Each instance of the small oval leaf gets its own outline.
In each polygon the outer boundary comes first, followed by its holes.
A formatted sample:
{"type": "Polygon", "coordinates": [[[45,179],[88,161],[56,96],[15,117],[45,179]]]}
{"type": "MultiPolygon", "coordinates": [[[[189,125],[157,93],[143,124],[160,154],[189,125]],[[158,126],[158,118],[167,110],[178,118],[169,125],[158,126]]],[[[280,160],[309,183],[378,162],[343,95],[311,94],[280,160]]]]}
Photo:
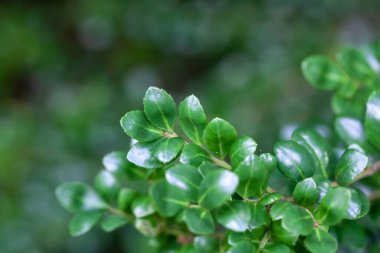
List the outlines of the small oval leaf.
{"type": "Polygon", "coordinates": [[[188,227],[190,231],[196,234],[204,235],[211,234],[213,233],[215,229],[214,220],[210,212],[206,209],[205,209],[198,207],[190,207],[185,210],[184,215],[184,220],[188,227]]]}
{"type": "Polygon", "coordinates": [[[249,226],[251,219],[251,210],[247,204],[239,201],[233,201],[224,204],[217,212],[217,218],[218,222],[226,228],[233,231],[238,232],[243,232],[247,230],[249,226]]]}
{"type": "Polygon", "coordinates": [[[369,141],[379,150],[380,150],[380,91],[375,91],[377,92],[373,92],[368,101],[366,105],[365,124],[365,131],[367,135],[369,141]]]}
{"type": "Polygon", "coordinates": [[[336,181],[341,185],[347,185],[351,183],[352,183],[356,176],[357,176],[362,172],[363,172],[367,165],[368,161],[368,157],[362,153],[356,150],[352,149],[347,149],[341,158],[336,165],[335,176],[336,181]]]}
{"type": "Polygon", "coordinates": [[[232,144],[230,151],[230,158],[232,167],[235,168],[248,156],[254,154],[254,151],[255,153],[257,147],[257,143],[251,138],[247,136],[242,136],[244,137],[241,137],[232,144]]]}

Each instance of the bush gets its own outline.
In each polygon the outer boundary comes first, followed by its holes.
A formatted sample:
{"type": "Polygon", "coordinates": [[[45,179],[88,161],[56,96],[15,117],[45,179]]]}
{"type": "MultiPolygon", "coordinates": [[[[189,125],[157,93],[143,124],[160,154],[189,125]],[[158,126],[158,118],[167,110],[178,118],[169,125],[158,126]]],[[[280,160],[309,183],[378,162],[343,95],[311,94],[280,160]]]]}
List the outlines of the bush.
{"type": "Polygon", "coordinates": [[[104,170],[100,171],[94,181],[94,187],[80,182],[64,183],[57,188],[56,195],[62,206],[74,215],[68,226],[71,236],[78,236],[87,232],[98,223],[104,231],[109,232],[130,223],[146,237],[151,237],[158,252],[301,252],[306,250],[313,253],[337,251],[340,246],[354,251],[357,244],[372,245],[371,235],[377,238],[370,226],[361,220],[370,210],[370,202],[379,199],[378,180],[373,176],[380,168],[380,114],[380,42],[360,48],[345,48],[338,53],[336,62],[324,56],[317,55],[306,58],[302,64],[302,70],[306,79],[316,88],[335,92],[332,99],[332,106],[335,116],[334,129],[339,137],[338,141],[331,140],[318,128],[297,128],[288,140],[280,140],[273,146],[273,154],[268,153],[256,154],[258,145],[254,139],[248,136],[240,136],[230,123],[220,118],[215,118],[208,122],[202,106],[194,95],[187,97],[177,106],[173,98],[164,90],[154,87],[148,89],[143,100],[143,110],[130,111],[122,117],[120,123],[126,134],[132,138],[129,152],[119,151],[108,153],[103,159],[104,170]],[[285,187],[278,188],[277,182],[286,182],[285,187]]]}

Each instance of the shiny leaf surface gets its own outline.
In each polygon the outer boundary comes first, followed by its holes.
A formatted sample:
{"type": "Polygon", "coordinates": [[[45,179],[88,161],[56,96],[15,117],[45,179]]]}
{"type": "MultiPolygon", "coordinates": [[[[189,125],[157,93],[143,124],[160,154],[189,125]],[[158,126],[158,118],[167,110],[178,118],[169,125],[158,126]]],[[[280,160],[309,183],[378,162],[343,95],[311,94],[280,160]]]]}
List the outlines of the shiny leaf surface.
{"type": "Polygon", "coordinates": [[[251,211],[248,205],[242,202],[238,201],[233,201],[224,204],[217,212],[217,218],[218,222],[228,229],[237,232],[243,232],[247,230],[249,226],[251,219],[251,211]]]}
{"type": "Polygon", "coordinates": [[[365,131],[367,135],[370,142],[379,150],[380,150],[380,91],[375,91],[370,97],[366,105],[365,124],[365,131]]]}
{"type": "Polygon", "coordinates": [[[183,139],[179,137],[174,137],[176,138],[165,138],[160,141],[155,147],[153,152],[156,159],[161,162],[165,164],[166,164],[174,160],[180,153],[182,149],[184,144],[184,140],[183,139]]]}
{"type": "Polygon", "coordinates": [[[298,183],[297,184],[293,192],[293,196],[296,201],[301,205],[306,206],[306,207],[311,206],[318,200],[319,196],[319,192],[317,186],[315,182],[312,178],[308,178],[298,183]]]}
{"type": "Polygon", "coordinates": [[[356,150],[352,149],[347,149],[339,161],[336,167],[335,174],[335,178],[337,182],[341,185],[347,185],[351,183],[357,175],[358,176],[365,169],[368,162],[368,157],[362,153],[356,150]]]}
{"type": "Polygon", "coordinates": [[[215,229],[214,220],[210,212],[206,209],[205,209],[198,207],[190,207],[185,210],[184,215],[184,220],[188,227],[190,231],[196,234],[205,235],[213,233],[215,229]]]}
{"type": "Polygon", "coordinates": [[[253,155],[256,150],[257,146],[257,143],[251,138],[247,136],[242,136],[244,137],[241,137],[232,144],[230,151],[230,156],[231,164],[233,168],[237,168],[240,163],[248,156],[253,155]]]}
{"type": "Polygon", "coordinates": [[[207,151],[202,148],[201,147],[194,144],[185,144],[182,151],[180,158],[180,162],[184,164],[189,164],[197,167],[206,161],[211,161],[211,158],[207,151]]]}

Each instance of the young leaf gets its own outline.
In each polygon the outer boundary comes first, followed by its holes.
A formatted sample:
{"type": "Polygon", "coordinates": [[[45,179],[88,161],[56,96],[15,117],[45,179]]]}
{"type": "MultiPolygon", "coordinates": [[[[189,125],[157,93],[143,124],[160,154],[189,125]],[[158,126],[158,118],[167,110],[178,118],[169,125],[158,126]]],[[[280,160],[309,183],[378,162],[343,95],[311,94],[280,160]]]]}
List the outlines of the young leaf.
{"type": "Polygon", "coordinates": [[[358,175],[364,170],[366,166],[369,158],[362,153],[356,150],[352,149],[347,149],[339,161],[336,167],[335,176],[336,181],[341,185],[347,185],[353,182],[354,178],[358,175]]]}
{"type": "Polygon", "coordinates": [[[283,216],[282,223],[283,228],[294,233],[305,236],[311,233],[313,229],[313,219],[309,212],[304,208],[298,206],[292,205],[291,206],[287,208],[284,212],[283,216]]]}
{"type": "Polygon", "coordinates": [[[296,201],[301,205],[306,206],[306,207],[311,206],[318,200],[319,196],[319,194],[317,186],[315,182],[312,178],[307,178],[297,184],[293,192],[293,196],[296,201]]]}
{"type": "Polygon", "coordinates": [[[122,188],[124,189],[121,189],[118,195],[117,204],[118,202],[118,208],[121,210],[126,211],[129,207],[133,200],[137,195],[137,192],[127,188],[122,188]]]}
{"type": "Polygon", "coordinates": [[[158,161],[162,162],[162,163],[166,164],[172,161],[178,156],[181,151],[184,144],[184,140],[183,139],[179,137],[174,137],[176,138],[165,138],[160,141],[155,148],[154,152],[153,152],[158,161]]]}
{"type": "Polygon", "coordinates": [[[337,187],[335,188],[331,188],[324,197],[321,202],[319,206],[315,211],[315,215],[314,216],[321,224],[330,226],[331,225],[335,225],[341,222],[342,219],[346,217],[347,211],[351,197],[351,193],[349,189],[342,187],[337,187]]]}
{"type": "Polygon", "coordinates": [[[365,124],[365,131],[368,137],[368,139],[379,151],[380,149],[380,91],[375,91],[377,92],[373,92],[368,101],[366,105],[365,124]]]}
{"type": "Polygon", "coordinates": [[[186,135],[188,136],[190,140],[199,145],[203,144],[202,143],[203,137],[203,132],[206,126],[206,117],[204,112],[202,106],[199,101],[198,98],[193,95],[191,95],[181,102],[179,106],[179,115],[180,123],[181,127],[186,135]]]}
{"type": "Polygon", "coordinates": [[[247,136],[242,136],[244,137],[241,137],[232,144],[230,151],[230,156],[231,164],[233,168],[237,168],[240,163],[249,155],[253,155],[256,150],[257,146],[257,143],[251,138],[247,136]]]}
{"type": "Polygon", "coordinates": [[[176,105],[172,97],[165,91],[156,87],[150,87],[146,92],[143,102],[144,108],[144,112],[148,120],[155,126],[161,129],[168,131],[172,131],[174,125],[176,114],[176,105]]]}
{"type": "Polygon", "coordinates": [[[145,143],[136,143],[129,151],[127,155],[127,158],[129,161],[137,166],[148,169],[160,168],[164,165],[155,157],[154,156],[154,151],[156,147],[157,143],[159,143],[160,140],[157,141],[145,143]]]}
{"type": "Polygon", "coordinates": [[[303,60],[302,65],[302,70],[303,74],[308,81],[310,83],[317,88],[327,90],[331,90],[336,89],[347,82],[348,78],[344,72],[330,59],[324,56],[314,55],[315,56],[310,56],[303,60]]]}
{"type": "Polygon", "coordinates": [[[305,248],[306,247],[310,252],[315,253],[334,253],[336,252],[338,247],[336,239],[327,232],[322,229],[318,228],[317,228],[313,230],[313,231],[309,236],[308,235],[304,241],[305,248]]]}
{"type": "Polygon", "coordinates": [[[194,144],[185,144],[182,151],[180,158],[180,162],[184,164],[189,164],[194,166],[197,167],[203,163],[205,161],[211,161],[211,158],[207,151],[206,151],[202,148],[201,147],[194,144]]]}
{"type": "Polygon", "coordinates": [[[166,179],[168,183],[178,188],[179,191],[182,191],[188,201],[191,202],[196,203],[202,178],[200,174],[196,168],[190,165],[177,164],[169,169],[165,174],[166,179]]]}
{"type": "Polygon", "coordinates": [[[227,155],[233,142],[237,139],[237,133],[235,129],[231,124],[224,120],[219,118],[216,118],[209,122],[204,131],[203,138],[205,144],[209,150],[222,159],[227,155]]]}
{"type": "Polygon", "coordinates": [[[260,197],[265,190],[268,184],[269,172],[266,168],[265,164],[261,161],[259,157],[255,155],[249,155],[244,159],[234,171],[238,175],[239,179],[239,185],[237,191],[242,198],[248,198],[253,196],[260,197]]]}
{"type": "Polygon", "coordinates": [[[185,210],[184,215],[184,220],[188,227],[191,232],[195,234],[205,235],[213,233],[215,229],[214,220],[209,210],[201,208],[202,207],[190,207],[185,210]]]}
{"type": "Polygon", "coordinates": [[[180,191],[175,187],[171,185],[164,180],[158,180],[151,186],[150,190],[150,194],[152,197],[157,210],[159,214],[165,217],[171,217],[175,215],[180,211],[184,209],[189,204],[186,200],[181,191],[180,191]]]}
{"type": "Polygon", "coordinates": [[[82,235],[91,230],[98,222],[102,217],[103,215],[103,211],[92,211],[88,212],[81,212],[75,215],[71,220],[69,224],[69,231],[71,236],[76,237],[82,235]]]}
{"type": "Polygon", "coordinates": [[[217,212],[217,218],[218,222],[226,228],[233,231],[238,232],[243,232],[247,230],[249,226],[251,219],[251,210],[247,204],[240,201],[233,201],[224,204],[217,212]]]}
{"type": "Polygon", "coordinates": [[[348,75],[355,79],[359,81],[365,81],[369,79],[374,74],[371,67],[367,61],[365,57],[358,49],[354,48],[343,48],[337,55],[337,59],[346,71],[348,75]]]}
{"type": "Polygon", "coordinates": [[[269,220],[269,216],[267,211],[265,207],[261,204],[257,203],[253,203],[250,205],[251,213],[251,220],[249,224],[249,229],[256,229],[264,225],[268,224],[269,220]]]}
{"type": "Polygon", "coordinates": [[[141,196],[135,199],[134,199],[131,206],[133,214],[138,218],[142,218],[150,215],[154,213],[155,211],[155,207],[154,207],[152,198],[149,196],[141,196]]]}
{"type": "Polygon", "coordinates": [[[223,170],[218,170],[209,173],[205,176],[201,184],[198,199],[199,204],[204,207],[208,209],[213,209],[219,207],[224,204],[227,200],[231,198],[231,196],[235,191],[238,185],[239,181],[238,176],[234,173],[229,171],[223,170]]]}
{"type": "Polygon", "coordinates": [[[106,232],[111,232],[129,223],[128,219],[124,218],[124,217],[112,215],[108,215],[101,221],[100,225],[102,229],[106,232]]]}
{"type": "Polygon", "coordinates": [[[217,252],[219,245],[219,243],[217,239],[210,236],[196,236],[194,239],[194,253],[212,253],[217,252]]]}
{"type": "Polygon", "coordinates": [[[120,123],[126,134],[135,139],[142,142],[147,142],[152,141],[161,137],[162,137],[163,133],[161,130],[155,127],[149,123],[144,114],[141,111],[137,110],[133,111],[127,113],[121,118],[120,123]]]}
{"type": "Polygon", "coordinates": [[[99,172],[95,178],[95,188],[106,200],[110,201],[114,201],[117,197],[121,188],[121,187],[115,176],[108,171],[104,170],[103,170],[99,172]]]}
{"type": "Polygon", "coordinates": [[[61,205],[67,210],[72,213],[99,210],[103,210],[107,208],[107,205],[100,197],[91,187],[86,184],[79,182],[72,182],[68,183],[64,183],[57,187],[56,192],[56,196],[61,205]]]}
{"type": "Polygon", "coordinates": [[[314,164],[312,159],[308,151],[302,146],[293,141],[280,141],[275,144],[274,148],[274,152],[277,158],[280,171],[287,177],[293,181],[298,182],[309,177],[313,176],[314,172],[314,164]]]}
{"type": "Polygon", "coordinates": [[[271,234],[275,239],[276,241],[287,244],[288,245],[293,245],[297,242],[298,238],[299,235],[296,233],[292,231],[289,231],[282,227],[281,221],[274,221],[271,225],[271,234]]]}
{"type": "Polygon", "coordinates": [[[324,177],[328,178],[329,174],[327,170],[329,163],[329,159],[330,147],[328,142],[314,130],[309,128],[299,128],[293,132],[292,136],[292,140],[303,146],[308,151],[312,158],[314,162],[314,167],[316,168],[316,172],[323,175],[324,177]]]}

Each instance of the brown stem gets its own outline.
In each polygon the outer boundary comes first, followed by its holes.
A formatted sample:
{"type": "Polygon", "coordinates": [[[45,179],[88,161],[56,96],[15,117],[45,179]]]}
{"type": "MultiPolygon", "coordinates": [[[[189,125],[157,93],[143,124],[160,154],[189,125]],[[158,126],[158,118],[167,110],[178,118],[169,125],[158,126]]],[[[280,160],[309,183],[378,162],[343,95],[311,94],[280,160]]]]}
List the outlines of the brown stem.
{"type": "Polygon", "coordinates": [[[355,177],[354,182],[358,181],[366,177],[372,176],[373,175],[377,172],[380,171],[380,161],[378,161],[371,166],[367,167],[364,171],[357,176],[355,177]]]}

